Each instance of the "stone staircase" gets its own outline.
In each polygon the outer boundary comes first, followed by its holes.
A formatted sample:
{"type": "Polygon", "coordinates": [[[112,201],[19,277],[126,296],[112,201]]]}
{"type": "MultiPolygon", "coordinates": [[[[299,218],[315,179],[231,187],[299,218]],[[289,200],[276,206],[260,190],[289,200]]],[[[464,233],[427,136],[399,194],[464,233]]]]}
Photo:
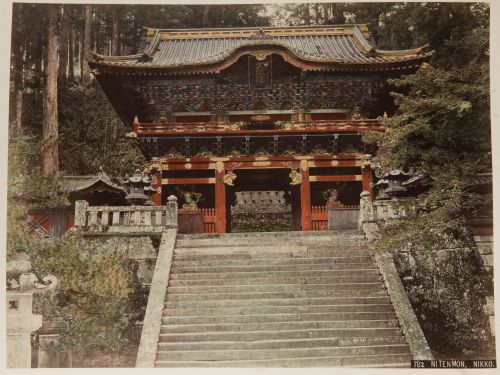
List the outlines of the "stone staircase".
{"type": "Polygon", "coordinates": [[[155,367],[327,367],[340,366],[363,367],[408,367],[412,357],[379,270],[372,256],[368,253],[364,237],[357,231],[335,232],[296,232],[178,235],[173,255],[155,362],[155,367]]]}

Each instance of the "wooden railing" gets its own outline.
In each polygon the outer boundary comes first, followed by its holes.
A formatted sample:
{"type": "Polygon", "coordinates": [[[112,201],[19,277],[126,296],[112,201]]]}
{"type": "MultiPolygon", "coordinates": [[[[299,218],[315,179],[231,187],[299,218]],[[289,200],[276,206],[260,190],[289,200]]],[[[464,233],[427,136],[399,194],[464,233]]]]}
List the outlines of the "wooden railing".
{"type": "Polygon", "coordinates": [[[201,132],[216,133],[270,133],[312,131],[327,131],[342,128],[365,129],[372,129],[374,130],[381,129],[381,122],[377,119],[371,119],[355,120],[352,119],[348,120],[326,120],[304,121],[285,121],[280,125],[276,125],[274,129],[264,130],[256,130],[249,128],[246,123],[216,122],[197,122],[175,123],[134,123],[134,132],[138,135],[173,134],[180,133],[197,133],[201,132]]]}
{"type": "Polygon", "coordinates": [[[328,206],[311,206],[311,210],[312,230],[328,230],[328,209],[344,209],[359,210],[359,205],[348,205],[328,206]]]}
{"type": "Polygon", "coordinates": [[[203,232],[206,233],[215,233],[216,213],[216,209],[214,208],[201,208],[200,210],[203,216],[203,232]]]}

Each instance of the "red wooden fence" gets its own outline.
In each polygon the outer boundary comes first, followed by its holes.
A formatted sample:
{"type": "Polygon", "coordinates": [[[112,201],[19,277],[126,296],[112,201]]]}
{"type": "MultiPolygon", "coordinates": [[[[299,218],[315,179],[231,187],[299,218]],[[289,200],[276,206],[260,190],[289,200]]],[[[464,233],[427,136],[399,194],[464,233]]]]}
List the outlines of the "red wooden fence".
{"type": "Polygon", "coordinates": [[[203,229],[204,233],[215,233],[216,213],[216,212],[215,208],[200,208],[200,210],[203,215],[203,229]]]}
{"type": "Polygon", "coordinates": [[[328,209],[359,209],[359,205],[339,205],[337,206],[312,206],[311,209],[312,230],[328,230],[328,209]]]}

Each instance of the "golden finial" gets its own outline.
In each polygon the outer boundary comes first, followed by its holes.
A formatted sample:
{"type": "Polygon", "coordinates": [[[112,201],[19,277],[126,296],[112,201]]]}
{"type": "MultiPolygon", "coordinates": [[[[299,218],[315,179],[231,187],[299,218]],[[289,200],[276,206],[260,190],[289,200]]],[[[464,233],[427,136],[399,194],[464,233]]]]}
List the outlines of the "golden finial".
{"type": "Polygon", "coordinates": [[[134,123],[139,123],[138,117],[137,114],[134,118],[133,123],[136,124],[134,123]]]}
{"type": "Polygon", "coordinates": [[[384,111],[383,116],[384,119],[387,119],[388,117],[387,113],[388,112],[384,111]]]}

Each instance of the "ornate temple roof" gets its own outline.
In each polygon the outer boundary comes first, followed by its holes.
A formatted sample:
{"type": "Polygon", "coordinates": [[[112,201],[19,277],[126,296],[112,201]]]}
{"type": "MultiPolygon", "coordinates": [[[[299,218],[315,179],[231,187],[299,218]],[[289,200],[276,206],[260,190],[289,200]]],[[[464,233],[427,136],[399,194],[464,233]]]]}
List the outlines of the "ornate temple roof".
{"type": "Polygon", "coordinates": [[[258,53],[279,53],[290,63],[305,70],[335,70],[341,68],[393,68],[397,66],[417,67],[423,62],[429,59],[433,52],[426,50],[427,46],[407,50],[389,51],[376,49],[370,41],[367,25],[363,24],[296,27],[203,29],[147,29],[145,41],[140,47],[138,54],[126,56],[106,56],[93,54],[90,63],[93,68],[103,68],[108,71],[111,69],[160,70],[200,69],[204,67],[206,71],[218,71],[226,67],[228,60],[235,61],[244,54],[252,53],[259,58],[258,53]]]}

